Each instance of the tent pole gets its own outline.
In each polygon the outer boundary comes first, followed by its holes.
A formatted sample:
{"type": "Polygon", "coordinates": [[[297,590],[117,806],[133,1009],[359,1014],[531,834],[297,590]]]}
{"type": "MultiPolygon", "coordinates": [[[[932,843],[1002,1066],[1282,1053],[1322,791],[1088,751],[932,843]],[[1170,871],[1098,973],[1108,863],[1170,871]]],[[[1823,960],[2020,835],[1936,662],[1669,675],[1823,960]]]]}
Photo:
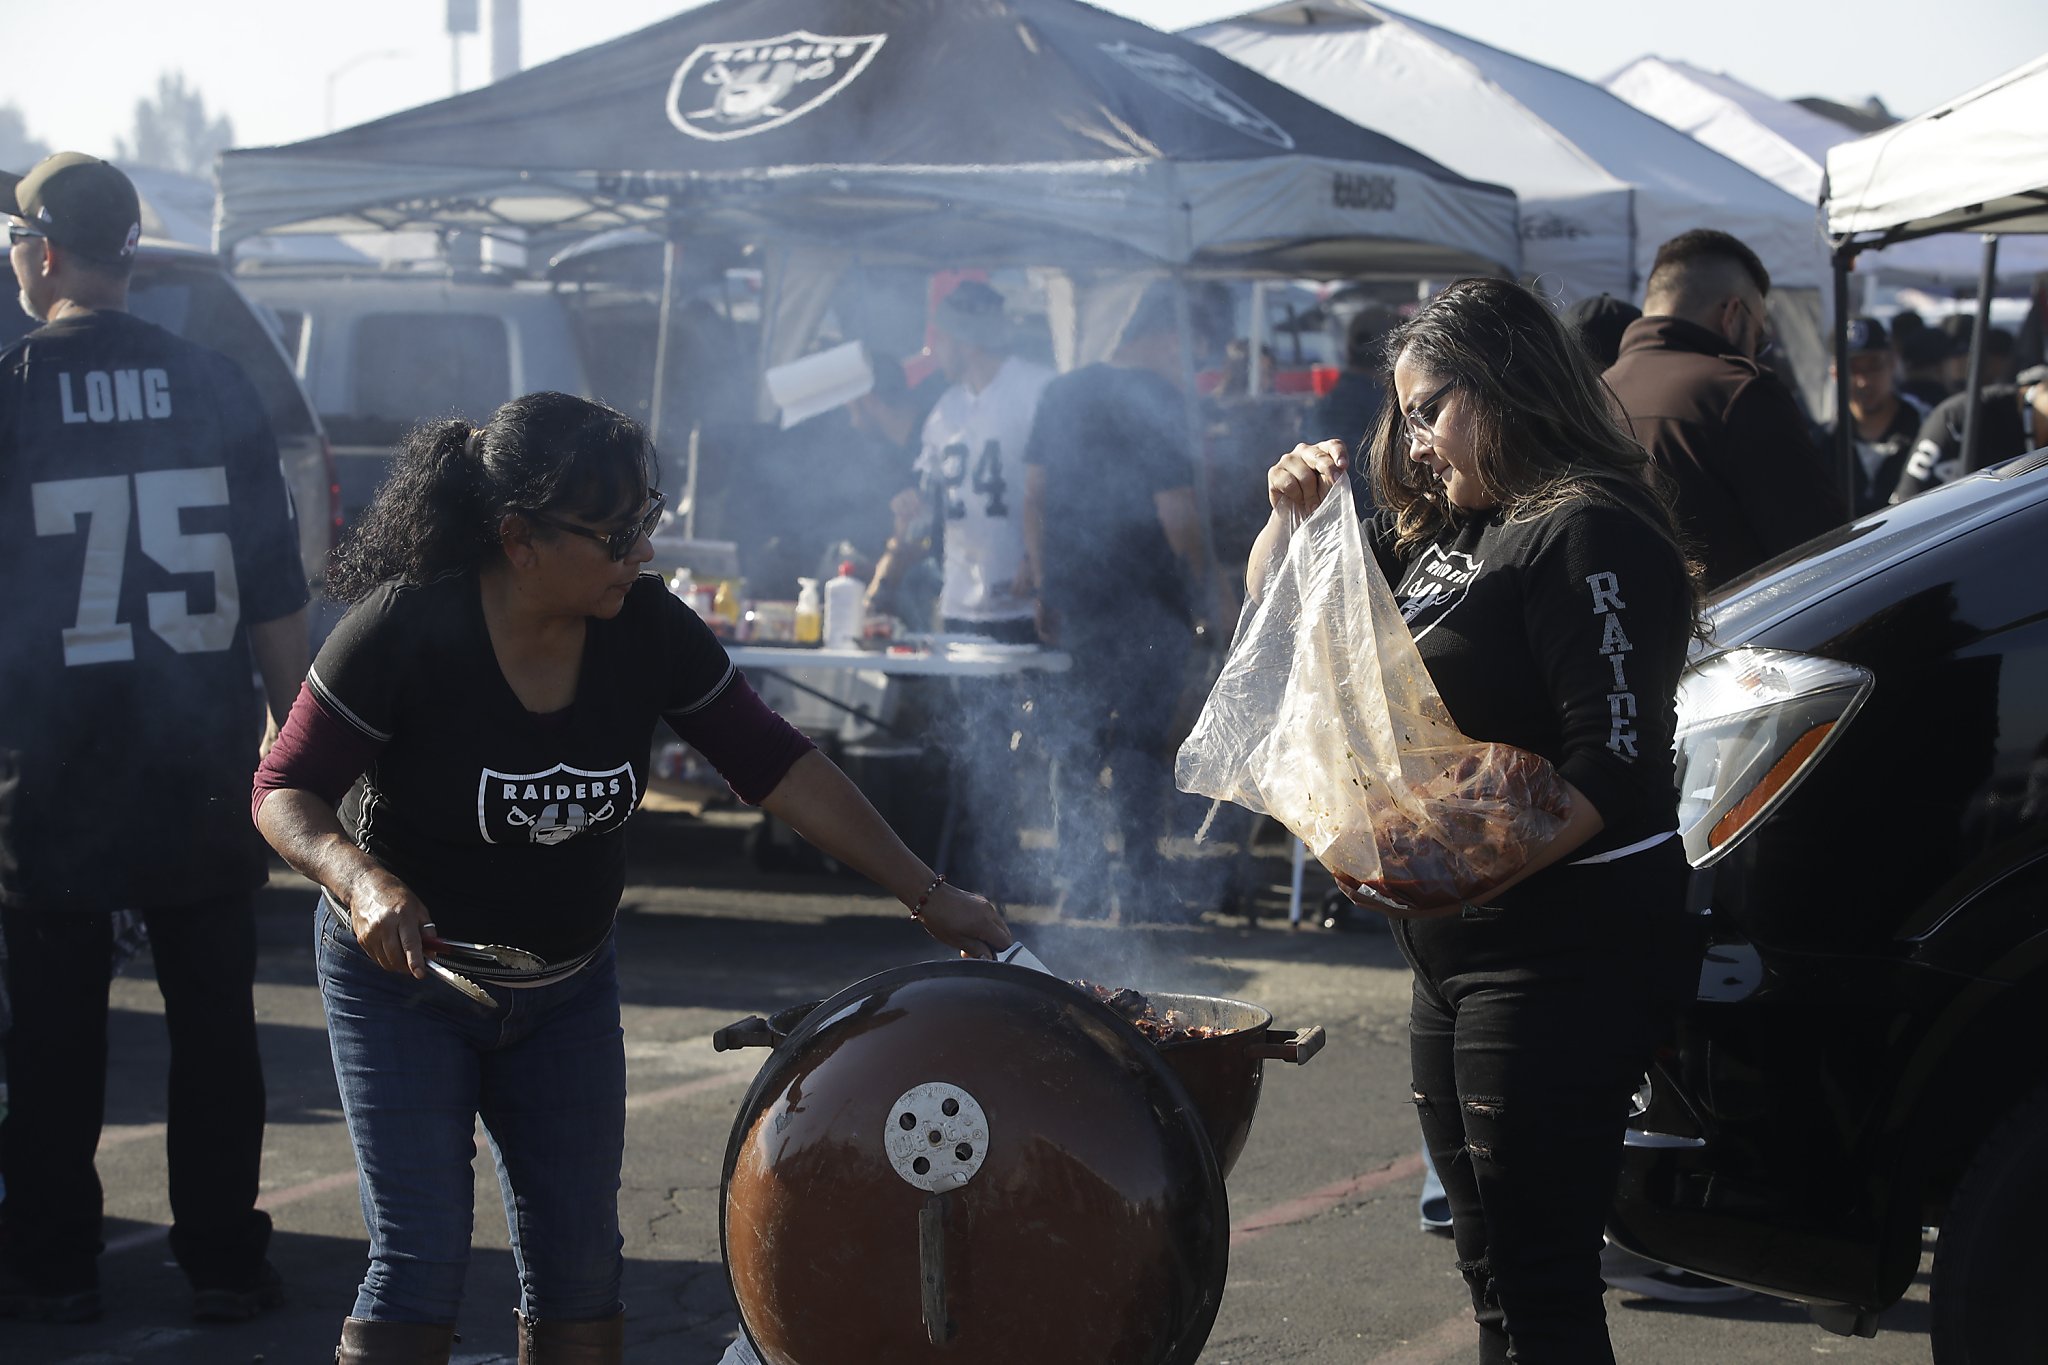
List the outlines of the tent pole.
{"type": "Polygon", "coordinates": [[[1854,510],[1857,482],[1856,433],[1850,406],[1851,378],[1847,360],[1850,272],[1856,253],[1855,244],[1845,241],[1832,252],[1834,273],[1833,308],[1833,343],[1838,471],[1846,505],[1854,510]]]}
{"type": "Polygon", "coordinates": [[[1251,284],[1251,301],[1248,334],[1247,375],[1247,396],[1258,396],[1266,390],[1266,377],[1264,358],[1266,336],[1266,280],[1257,277],[1251,284]]]}
{"type": "MultiPolygon", "coordinates": [[[[1180,354],[1181,387],[1194,474],[1193,486],[1204,562],[1204,579],[1209,583],[1212,602],[1219,596],[1221,580],[1211,515],[1210,470],[1198,389],[1192,311],[1188,297],[1188,280],[1184,270],[1177,267],[1172,274],[1176,324],[1180,354]]],[[[1211,603],[1194,604],[1199,619],[1208,619],[1211,603]]],[[[1212,622],[1212,630],[1230,631],[1234,622],[1212,622]]]]}
{"type": "Polygon", "coordinates": [[[673,316],[680,249],[677,226],[671,219],[665,222],[662,292],[659,305],[653,379],[648,426],[650,439],[658,447],[664,432],[667,402],[666,395],[671,344],[671,325],[673,316]]]}
{"type": "Polygon", "coordinates": [[[1966,406],[1962,448],[1962,467],[1966,471],[1975,469],[1980,428],[1979,413],[1979,396],[1982,390],[1983,361],[1990,322],[1990,304],[1994,293],[1998,242],[1998,234],[1988,233],[1982,237],[1983,247],[1976,315],[1972,328],[1966,392],[1969,396],[1966,406]]]}

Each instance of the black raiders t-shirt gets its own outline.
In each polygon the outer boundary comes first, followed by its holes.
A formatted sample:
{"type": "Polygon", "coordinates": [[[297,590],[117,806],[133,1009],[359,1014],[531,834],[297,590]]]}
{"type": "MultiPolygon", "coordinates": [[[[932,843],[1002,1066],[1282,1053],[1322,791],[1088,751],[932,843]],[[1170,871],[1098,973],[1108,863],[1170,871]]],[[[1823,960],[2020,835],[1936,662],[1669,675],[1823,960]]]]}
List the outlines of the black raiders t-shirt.
{"type": "Polygon", "coordinates": [[[424,902],[443,937],[515,945],[555,962],[572,960],[597,945],[609,929],[624,887],[624,826],[646,793],[651,743],[658,721],[702,709],[738,676],[709,627],[650,574],[637,579],[616,617],[589,621],[576,695],[567,710],[539,717],[524,708],[499,669],[486,626],[477,576],[451,573],[420,586],[383,585],[351,609],[318,654],[308,681],[318,702],[383,747],[340,807],[341,822],[357,844],[400,877],[424,902]]]}
{"type": "Polygon", "coordinates": [[[1675,828],[1675,693],[1690,641],[1692,592],[1677,554],[1644,518],[1620,506],[1584,496],[1527,521],[1510,520],[1497,510],[1467,514],[1404,562],[1395,556],[1392,512],[1366,516],[1363,527],[1432,678],[1459,730],[1472,739],[1514,745],[1547,758],[1600,811],[1605,828],[1575,856],[1602,853],[1675,828]]]}
{"type": "Polygon", "coordinates": [[[229,359],[122,312],[77,313],[34,331],[0,356],[0,903],[36,911],[171,907],[255,887],[266,877],[263,849],[247,817],[246,792],[263,726],[246,627],[291,615],[308,601],[293,510],[264,408],[249,381],[229,359]]]}

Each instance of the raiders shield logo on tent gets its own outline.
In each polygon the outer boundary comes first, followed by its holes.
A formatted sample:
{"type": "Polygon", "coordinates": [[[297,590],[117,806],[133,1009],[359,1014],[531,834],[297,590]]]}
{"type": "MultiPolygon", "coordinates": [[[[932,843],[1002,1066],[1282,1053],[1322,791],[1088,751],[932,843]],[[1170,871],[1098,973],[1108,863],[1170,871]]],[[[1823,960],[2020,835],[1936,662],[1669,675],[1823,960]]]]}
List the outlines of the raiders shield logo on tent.
{"type": "Polygon", "coordinates": [[[1161,91],[1202,114],[1223,123],[1248,136],[1288,151],[1295,146],[1293,137],[1264,114],[1173,53],[1144,48],[1121,42],[1097,44],[1101,51],[1161,91]]]}
{"type": "Polygon", "coordinates": [[[559,765],[539,773],[511,774],[485,768],[479,781],[478,812],[480,830],[486,842],[558,844],[583,834],[602,833],[622,825],[637,805],[637,781],[630,763],[600,773],[559,765]]]}
{"type": "Polygon", "coordinates": [[[886,35],[825,37],[801,30],[775,37],[699,45],[679,66],[669,87],[667,117],[683,133],[707,141],[726,141],[785,125],[829,101],[865,70],[886,40],[886,35]]]}

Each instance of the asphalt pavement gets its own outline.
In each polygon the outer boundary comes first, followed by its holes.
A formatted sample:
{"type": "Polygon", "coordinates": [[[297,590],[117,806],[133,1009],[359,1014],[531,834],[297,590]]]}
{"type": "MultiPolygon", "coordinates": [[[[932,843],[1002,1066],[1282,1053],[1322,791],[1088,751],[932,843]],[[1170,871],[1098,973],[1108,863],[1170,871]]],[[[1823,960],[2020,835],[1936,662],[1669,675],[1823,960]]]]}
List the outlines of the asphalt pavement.
{"type": "MultiPolygon", "coordinates": [[[[1061,974],[1146,988],[1232,996],[1265,1005],[1283,1028],[1323,1024],[1330,1042],[1306,1067],[1269,1063],[1260,1114],[1228,1189],[1233,1230],[1228,1287],[1201,1365],[1430,1365],[1475,1359],[1476,1334],[1449,1240],[1418,1231],[1414,1204],[1420,1166],[1406,1080],[1406,969],[1384,931],[1289,930],[1284,921],[1284,862],[1275,846],[1256,865],[1258,919],[1211,914],[1192,927],[1059,922],[1044,907],[1011,907],[1028,945],[1061,974]]],[[[741,1017],[824,996],[874,971],[938,954],[895,904],[841,874],[762,874],[741,848],[742,820],[653,814],[635,822],[636,864],[618,927],[629,1075],[628,1145],[621,1210],[627,1254],[628,1362],[712,1365],[735,1334],[735,1311],[719,1258],[717,1184],[729,1127],[763,1052],[714,1053],[710,1032],[741,1017]]],[[[99,1156],[108,1213],[104,1320],[81,1327],[0,1322],[0,1360],[12,1365],[213,1365],[327,1361],[363,1267],[365,1237],[312,974],[313,893],[280,868],[262,898],[258,1004],[270,1095],[262,1197],[277,1223],[272,1257],[290,1287],[287,1307],[249,1324],[207,1327],[188,1321],[186,1291],[166,1247],[162,1008],[145,954],[114,983],[107,1129],[99,1156]]],[[[1610,1290],[1607,1308],[1620,1361],[1662,1364],[1776,1362],[1828,1357],[1875,1365],[1927,1365],[1926,1266],[1874,1340],[1836,1338],[1810,1323],[1799,1306],[1756,1296],[1728,1305],[1687,1308],[1610,1290]]],[[[477,1162],[475,1245],[456,1363],[513,1362],[514,1272],[488,1152],[477,1162]]]]}

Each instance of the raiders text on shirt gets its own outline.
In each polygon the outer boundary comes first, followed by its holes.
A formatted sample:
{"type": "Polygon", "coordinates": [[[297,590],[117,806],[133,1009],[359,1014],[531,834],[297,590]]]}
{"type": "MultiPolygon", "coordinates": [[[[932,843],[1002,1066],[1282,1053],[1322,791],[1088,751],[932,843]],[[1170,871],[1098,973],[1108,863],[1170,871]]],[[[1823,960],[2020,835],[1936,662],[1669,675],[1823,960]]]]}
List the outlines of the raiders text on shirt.
{"type": "Polygon", "coordinates": [[[1619,613],[1627,607],[1620,595],[1618,576],[1610,572],[1598,572],[1586,578],[1593,600],[1592,613],[1604,617],[1600,652],[1609,659],[1613,673],[1613,689],[1608,695],[1611,726],[1607,747],[1618,757],[1631,761],[1638,755],[1635,723],[1638,713],[1637,697],[1629,688],[1625,673],[1625,658],[1634,649],[1623,629],[1619,613]]]}

